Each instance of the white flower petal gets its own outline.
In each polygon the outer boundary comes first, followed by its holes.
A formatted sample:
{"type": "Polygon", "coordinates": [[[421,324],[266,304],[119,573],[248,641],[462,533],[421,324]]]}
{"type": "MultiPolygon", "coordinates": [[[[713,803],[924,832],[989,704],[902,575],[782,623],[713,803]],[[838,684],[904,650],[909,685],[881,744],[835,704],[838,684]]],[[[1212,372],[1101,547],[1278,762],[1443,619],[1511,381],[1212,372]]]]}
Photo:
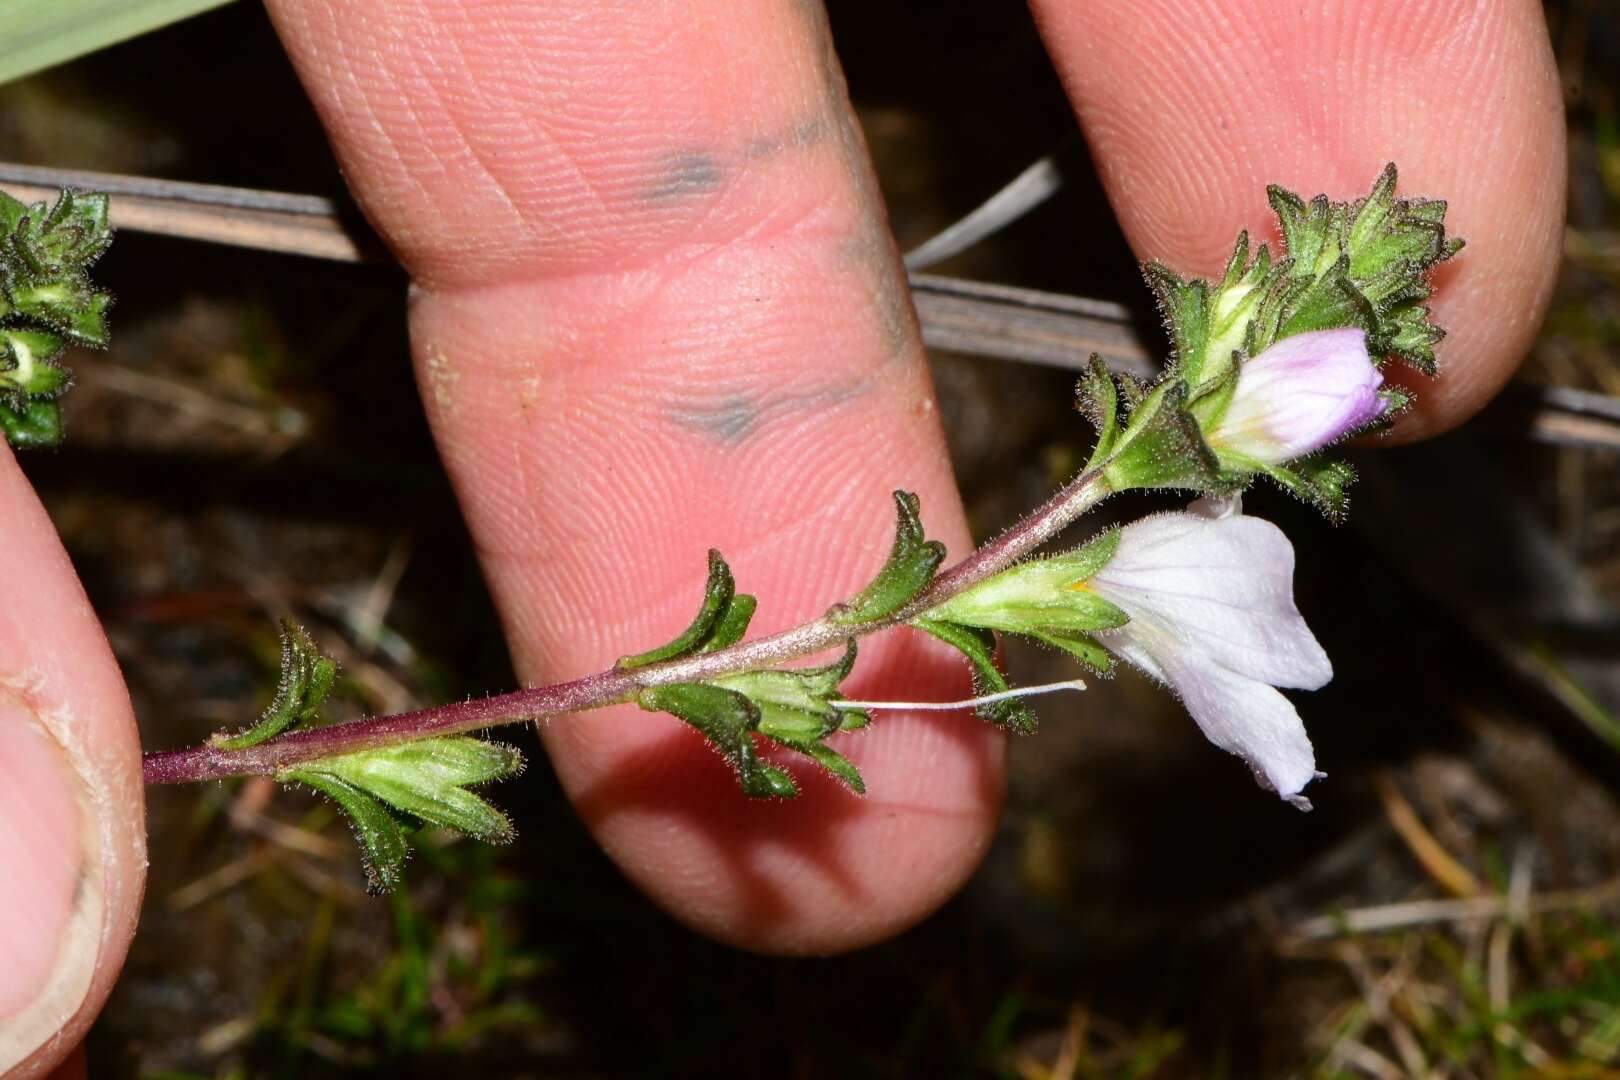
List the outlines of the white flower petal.
{"type": "MultiPolygon", "coordinates": [[[[1141,634],[1149,623],[1163,644],[1151,650],[1159,667],[1169,667],[1162,652],[1172,648],[1202,656],[1236,674],[1277,686],[1316,690],[1332,679],[1331,663],[1295,606],[1292,591],[1294,553],[1286,536],[1272,524],[1261,519],[1237,515],[1215,519],[1196,514],[1170,513],[1147,517],[1124,528],[1116,556],[1088,582],[1090,587],[1128,613],[1133,623],[1102,638],[1109,647],[1128,637],[1147,645],[1141,634]]],[[[1160,674],[1130,656],[1126,658],[1155,674],[1160,674]]]]}
{"type": "Polygon", "coordinates": [[[1239,675],[1218,664],[1197,662],[1195,658],[1180,652],[1164,657],[1164,672],[1209,741],[1241,758],[1250,766],[1259,782],[1285,799],[1296,800],[1302,788],[1316,776],[1313,750],[1295,707],[1278,691],[1265,683],[1239,675]]]}

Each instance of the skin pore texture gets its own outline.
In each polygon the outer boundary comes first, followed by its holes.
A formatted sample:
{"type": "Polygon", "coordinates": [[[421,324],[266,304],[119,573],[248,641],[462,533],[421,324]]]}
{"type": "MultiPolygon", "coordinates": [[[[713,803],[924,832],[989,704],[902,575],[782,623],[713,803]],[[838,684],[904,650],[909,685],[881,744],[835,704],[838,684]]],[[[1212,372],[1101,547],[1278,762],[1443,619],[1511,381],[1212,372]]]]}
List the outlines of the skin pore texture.
{"type": "MultiPolygon", "coordinates": [[[[959,560],[970,548],[911,307],[819,5],[791,0],[670,3],[490,0],[271,0],[268,6],[362,206],[412,274],[411,327],[417,380],[525,681],[566,679],[667,639],[690,619],[710,545],[724,550],[743,588],[761,597],[757,634],[795,624],[865,582],[889,549],[892,488],[919,492],[927,527],[959,560]]],[[[1512,373],[1549,295],[1560,240],[1564,169],[1559,91],[1540,9],[1532,0],[1311,0],[1280,10],[1264,0],[1146,0],[1131,4],[1035,0],[1035,13],[1135,252],[1196,274],[1218,272],[1238,228],[1266,225],[1265,182],[1343,197],[1363,192],[1386,160],[1400,163],[1403,190],[1447,196],[1449,225],[1470,247],[1440,274],[1441,373],[1401,429],[1410,438],[1462,422],[1512,373]]],[[[837,747],[858,761],[873,794],[861,800],[805,769],[802,799],[765,806],[742,799],[729,769],[679,722],[631,708],[555,720],[544,733],[553,764],[586,823],[629,876],[686,924],[748,949],[826,953],[875,942],[928,914],[971,874],[989,843],[1002,791],[1002,739],[977,721],[957,714],[890,714],[837,747]]],[[[6,455],[0,486],[17,594],[0,607],[0,685],[22,698],[83,781],[75,809],[88,839],[76,874],[104,889],[49,981],[69,1021],[38,1026],[14,1075],[41,1075],[78,1041],[116,975],[135,921],[144,864],[135,726],[110,653],[45,517],[6,455]]],[[[943,699],[967,695],[963,665],[907,631],[872,640],[847,690],[853,698],[943,699]]]]}

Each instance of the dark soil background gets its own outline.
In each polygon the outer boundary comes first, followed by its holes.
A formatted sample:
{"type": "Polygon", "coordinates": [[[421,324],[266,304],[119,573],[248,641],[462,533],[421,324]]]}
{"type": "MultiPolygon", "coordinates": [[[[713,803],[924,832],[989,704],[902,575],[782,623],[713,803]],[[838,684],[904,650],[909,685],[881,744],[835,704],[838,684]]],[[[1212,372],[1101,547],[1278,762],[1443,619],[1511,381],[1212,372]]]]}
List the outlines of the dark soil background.
{"type": "MultiPolygon", "coordinates": [[[[561,796],[531,735],[518,735],[534,767],[495,793],[521,830],[508,849],[426,834],[401,892],[367,899],[348,831],[325,805],[257,783],[150,791],[151,876],[140,937],[91,1043],[92,1076],[878,1077],[1620,1076],[1620,469],[1610,449],[1552,448],[1499,421],[1405,450],[1362,455],[1354,524],[1335,530],[1275,492],[1257,492],[1249,508],[1283,523],[1300,547],[1299,600],[1341,674],[1302,706],[1330,777],[1309,817],[1282,809],[1201,738],[1165,694],[1129,674],[1090,694],[1042,703],[1043,731],[1015,745],[1008,811],[987,863],[960,898],[899,940],[846,958],[786,961],[744,955],[697,938],[645,902],[597,851],[561,796]]],[[[391,711],[514,686],[498,629],[410,383],[399,274],[124,233],[97,272],[119,298],[111,352],[77,357],[66,448],[26,459],[122,660],[149,748],[188,744],[257,712],[274,686],[277,616],[296,615],[345,666],[338,712],[391,711]]],[[[335,195],[342,186],[320,130],[259,7],[237,4],[0,90],[0,160],[335,195]]],[[[903,248],[926,239],[1072,133],[1073,119],[1022,5],[834,0],[833,27],[903,248]]],[[[1569,256],[1554,311],[1523,377],[1620,395],[1620,9],[1572,0],[1548,7],[1567,86],[1573,163],[1569,256]]],[[[1090,429],[1071,411],[1072,376],[993,360],[934,356],[955,465],[977,530],[988,535],[1053,488],[1086,450],[1090,429]]],[[[943,271],[1145,305],[1130,253],[1084,164],[1061,196],[943,271]]],[[[1012,652],[1021,680],[1067,677],[1048,655],[1012,652]]]]}

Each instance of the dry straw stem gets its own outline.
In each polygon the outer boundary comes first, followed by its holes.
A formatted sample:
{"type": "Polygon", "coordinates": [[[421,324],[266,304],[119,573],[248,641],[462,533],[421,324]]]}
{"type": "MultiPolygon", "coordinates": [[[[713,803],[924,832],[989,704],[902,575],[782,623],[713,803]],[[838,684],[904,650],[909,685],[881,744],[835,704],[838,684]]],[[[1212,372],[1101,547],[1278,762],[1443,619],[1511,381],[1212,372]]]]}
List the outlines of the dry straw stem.
{"type": "MultiPolygon", "coordinates": [[[[0,187],[25,202],[53,198],[61,188],[92,189],[111,194],[111,223],[117,228],[238,247],[355,263],[390,264],[391,257],[352,206],[324,197],[163,180],[154,178],[0,163],[0,187]]],[[[1112,370],[1144,378],[1158,373],[1158,350],[1143,337],[1140,327],[1156,325],[1151,316],[1116,302],[968,280],[912,271],[909,280],[925,343],[931,348],[1081,371],[1092,353],[1100,354],[1112,370]]],[[[1506,434],[1557,445],[1620,451],[1620,400],[1593,392],[1516,381],[1478,422],[1506,434]]]]}

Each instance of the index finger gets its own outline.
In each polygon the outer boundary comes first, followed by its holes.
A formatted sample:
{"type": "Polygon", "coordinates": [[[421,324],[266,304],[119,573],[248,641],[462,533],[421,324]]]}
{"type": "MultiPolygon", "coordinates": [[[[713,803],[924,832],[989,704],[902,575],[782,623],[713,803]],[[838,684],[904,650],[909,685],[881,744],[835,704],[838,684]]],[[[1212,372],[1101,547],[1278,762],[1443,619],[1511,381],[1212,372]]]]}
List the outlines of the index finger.
{"type": "MultiPolygon", "coordinates": [[[[890,489],[918,491],[930,530],[960,556],[969,548],[914,318],[818,4],[731,0],[723,4],[402,0],[275,0],[269,5],[362,205],[414,275],[411,325],[420,387],[524,678],[547,681],[586,674],[671,637],[692,617],[710,544],[728,554],[742,589],[760,594],[759,631],[789,627],[857,589],[882,563],[893,529],[890,489]]],[[[872,794],[865,799],[817,781],[795,803],[751,803],[698,735],[673,719],[624,707],[551,720],[544,733],[556,770],[593,832],[631,877],[685,921],[732,942],[776,951],[825,952],[869,942],[916,920],[951,893],[984,853],[999,805],[1000,739],[968,717],[890,716],[838,747],[858,761],[872,794]]],[[[864,646],[852,693],[954,696],[966,687],[963,666],[905,635],[864,646]]]]}

